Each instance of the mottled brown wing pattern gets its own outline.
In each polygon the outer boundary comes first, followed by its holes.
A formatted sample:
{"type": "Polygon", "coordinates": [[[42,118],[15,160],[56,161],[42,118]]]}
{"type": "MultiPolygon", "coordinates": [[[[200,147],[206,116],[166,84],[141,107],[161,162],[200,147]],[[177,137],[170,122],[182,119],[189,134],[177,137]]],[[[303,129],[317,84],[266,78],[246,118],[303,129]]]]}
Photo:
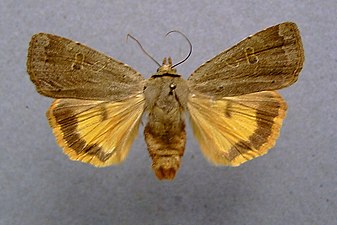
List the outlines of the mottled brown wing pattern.
{"type": "Polygon", "coordinates": [[[205,157],[211,162],[217,165],[237,166],[256,157],[266,154],[270,148],[274,146],[275,142],[279,135],[280,130],[287,108],[287,104],[277,92],[273,91],[265,91],[261,92],[232,97],[225,97],[221,99],[214,100],[206,96],[190,95],[188,103],[190,118],[194,133],[200,145],[205,157]]]}
{"type": "Polygon", "coordinates": [[[221,98],[227,96],[236,96],[255,92],[280,89],[288,86],[296,81],[303,66],[304,58],[304,53],[300,35],[297,27],[295,23],[286,22],[266,29],[248,37],[233,47],[221,53],[205,63],[192,73],[188,80],[188,82],[191,92],[202,94],[216,98],[221,98]]]}
{"type": "Polygon", "coordinates": [[[39,93],[46,96],[56,98],[69,98],[99,100],[122,100],[131,96],[134,96],[142,92],[144,84],[143,83],[144,78],[137,72],[127,65],[122,63],[86,46],[68,39],[50,34],[40,33],[33,36],[28,49],[27,70],[39,93]]]}

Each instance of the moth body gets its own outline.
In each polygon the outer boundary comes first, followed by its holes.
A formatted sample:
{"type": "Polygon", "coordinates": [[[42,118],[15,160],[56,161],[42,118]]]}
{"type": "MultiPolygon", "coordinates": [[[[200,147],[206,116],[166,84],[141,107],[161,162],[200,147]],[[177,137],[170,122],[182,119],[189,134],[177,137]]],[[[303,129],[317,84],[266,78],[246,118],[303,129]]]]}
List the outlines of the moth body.
{"type": "Polygon", "coordinates": [[[188,89],[186,81],[177,74],[175,70],[171,68],[172,64],[169,57],[169,62],[167,65],[165,58],[162,66],[158,70],[157,74],[153,75],[147,82],[144,88],[145,102],[145,109],[148,114],[148,121],[144,130],[144,134],[149,153],[153,161],[152,167],[156,175],[159,179],[173,179],[180,165],[180,159],[183,155],[185,147],[186,139],[184,116],[187,105],[188,89]]]}

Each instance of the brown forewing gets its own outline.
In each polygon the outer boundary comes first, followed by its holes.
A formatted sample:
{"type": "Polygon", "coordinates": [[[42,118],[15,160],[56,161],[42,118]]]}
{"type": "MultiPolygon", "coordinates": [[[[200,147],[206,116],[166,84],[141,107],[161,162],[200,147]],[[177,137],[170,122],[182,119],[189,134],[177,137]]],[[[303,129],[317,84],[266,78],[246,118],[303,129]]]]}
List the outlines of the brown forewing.
{"type": "Polygon", "coordinates": [[[266,29],[248,37],[233,47],[221,53],[205,63],[192,73],[188,80],[188,82],[191,92],[198,93],[218,98],[229,96],[236,96],[261,91],[270,90],[274,90],[289,86],[297,80],[298,75],[302,68],[304,60],[304,54],[301,40],[298,28],[294,23],[287,22],[266,29]]]}
{"type": "Polygon", "coordinates": [[[99,100],[121,100],[141,93],[143,89],[143,82],[144,78],[137,72],[127,65],[122,63],[86,46],[68,39],[50,34],[40,33],[33,36],[30,43],[28,51],[27,70],[39,93],[49,97],[58,98],[69,98],[99,100]]]}

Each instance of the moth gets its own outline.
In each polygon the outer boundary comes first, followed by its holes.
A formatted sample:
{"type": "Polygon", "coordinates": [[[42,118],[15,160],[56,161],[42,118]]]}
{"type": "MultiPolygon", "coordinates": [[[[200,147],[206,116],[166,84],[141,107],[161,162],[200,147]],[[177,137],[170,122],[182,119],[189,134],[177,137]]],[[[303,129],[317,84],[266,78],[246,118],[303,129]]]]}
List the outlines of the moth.
{"type": "Polygon", "coordinates": [[[236,166],[267,153],[276,143],[287,108],[286,102],[275,90],[287,87],[296,82],[304,61],[304,52],[299,31],[295,23],[286,22],[268,28],[248,37],[229,49],[222,52],[199,67],[185,81],[177,72],[171,58],[165,59],[154,75],[147,79],[129,66],[77,42],[51,34],[43,33],[35,34],[29,44],[27,64],[27,71],[39,94],[55,99],[46,113],[58,143],[69,158],[99,167],[103,167],[120,163],[125,159],[136,136],[143,114],[147,115],[147,123],[144,130],[145,139],[152,162],[152,167],[158,179],[172,180],[180,166],[186,143],[185,118],[187,114],[204,156],[215,165],[236,166]]]}

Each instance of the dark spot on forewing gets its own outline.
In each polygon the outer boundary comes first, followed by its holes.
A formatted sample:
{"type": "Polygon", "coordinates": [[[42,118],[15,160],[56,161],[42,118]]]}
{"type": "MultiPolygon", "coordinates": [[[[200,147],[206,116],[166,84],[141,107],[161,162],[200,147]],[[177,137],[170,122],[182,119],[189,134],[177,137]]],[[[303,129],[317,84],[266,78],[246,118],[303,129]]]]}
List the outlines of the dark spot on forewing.
{"type": "Polygon", "coordinates": [[[230,101],[229,100],[224,110],[224,114],[227,118],[231,118],[232,117],[231,113],[232,107],[232,102],[230,101]]]}
{"type": "Polygon", "coordinates": [[[102,105],[101,108],[102,113],[101,114],[101,121],[104,121],[108,119],[108,113],[105,107],[102,105]]]}

